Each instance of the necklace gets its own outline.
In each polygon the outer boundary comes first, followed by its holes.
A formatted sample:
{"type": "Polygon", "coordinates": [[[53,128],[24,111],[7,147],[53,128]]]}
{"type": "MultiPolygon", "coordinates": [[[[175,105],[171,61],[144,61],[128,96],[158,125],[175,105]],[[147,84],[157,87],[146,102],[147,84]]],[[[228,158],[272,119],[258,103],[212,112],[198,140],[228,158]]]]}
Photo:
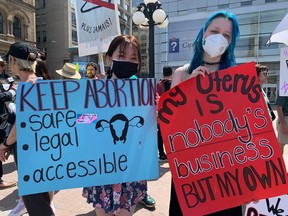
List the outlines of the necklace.
{"type": "Polygon", "coordinates": [[[221,63],[219,62],[210,62],[212,63],[204,61],[203,60],[203,64],[210,65],[217,65],[221,63]]]}

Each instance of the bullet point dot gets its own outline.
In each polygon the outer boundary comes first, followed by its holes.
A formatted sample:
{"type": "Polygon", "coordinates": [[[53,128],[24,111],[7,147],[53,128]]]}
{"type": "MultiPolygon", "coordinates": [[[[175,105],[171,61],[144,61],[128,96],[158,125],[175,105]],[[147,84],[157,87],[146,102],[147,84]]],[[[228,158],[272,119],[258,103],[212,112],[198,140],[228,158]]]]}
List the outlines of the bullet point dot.
{"type": "Polygon", "coordinates": [[[25,175],[23,179],[25,182],[28,182],[30,178],[30,176],[29,175],[25,175]]]}
{"type": "Polygon", "coordinates": [[[28,144],[24,144],[22,147],[23,150],[26,151],[29,149],[29,145],[28,144]]]}
{"type": "Polygon", "coordinates": [[[25,122],[21,122],[20,126],[22,127],[20,128],[25,128],[26,127],[26,123],[25,122]]]}

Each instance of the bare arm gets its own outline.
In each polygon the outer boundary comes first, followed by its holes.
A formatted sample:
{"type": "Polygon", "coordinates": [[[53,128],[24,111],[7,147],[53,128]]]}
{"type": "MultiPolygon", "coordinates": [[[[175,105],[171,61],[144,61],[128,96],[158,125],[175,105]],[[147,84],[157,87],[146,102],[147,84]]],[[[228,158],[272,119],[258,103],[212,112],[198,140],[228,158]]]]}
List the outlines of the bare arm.
{"type": "Polygon", "coordinates": [[[17,138],[16,133],[16,123],[13,124],[15,125],[13,125],[9,134],[6,141],[7,145],[12,145],[16,142],[17,138]]]}
{"type": "Polygon", "coordinates": [[[0,144],[0,160],[4,162],[6,160],[7,160],[10,154],[10,151],[13,146],[13,145],[16,141],[16,125],[14,122],[14,125],[12,127],[8,137],[7,138],[6,143],[2,144],[0,144]]]}
{"type": "Polygon", "coordinates": [[[176,69],[173,75],[173,76],[171,84],[171,88],[172,88],[184,81],[186,79],[183,79],[185,71],[184,72],[184,67],[180,67],[176,69]]]}
{"type": "Polygon", "coordinates": [[[202,66],[200,66],[193,70],[191,74],[189,75],[187,71],[187,67],[190,67],[187,65],[182,66],[184,67],[180,67],[175,70],[174,74],[172,79],[171,88],[179,84],[189,78],[198,77],[196,76],[200,75],[204,77],[205,77],[205,74],[210,74],[211,72],[206,67],[202,66]]]}

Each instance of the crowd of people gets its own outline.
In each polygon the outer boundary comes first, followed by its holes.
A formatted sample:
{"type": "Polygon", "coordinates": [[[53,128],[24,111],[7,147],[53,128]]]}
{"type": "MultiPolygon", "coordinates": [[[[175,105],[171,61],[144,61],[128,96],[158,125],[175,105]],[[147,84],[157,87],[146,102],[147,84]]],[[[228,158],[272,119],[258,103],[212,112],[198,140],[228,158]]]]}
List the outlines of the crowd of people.
{"type": "MultiPolygon", "coordinates": [[[[194,52],[190,63],[177,68],[174,73],[172,67],[168,66],[163,67],[163,77],[157,85],[156,103],[162,94],[186,80],[212,73],[219,70],[228,68],[236,65],[235,54],[236,42],[240,35],[238,21],[234,14],[224,11],[213,13],[201,28],[194,42],[194,52]]],[[[155,207],[156,203],[154,199],[147,194],[147,180],[128,182],[110,185],[97,185],[83,188],[82,196],[87,199],[87,203],[92,203],[97,216],[126,216],[133,215],[137,203],[140,202],[148,207],[155,207]]],[[[88,79],[124,79],[134,77],[141,69],[141,53],[140,45],[136,37],[127,35],[119,35],[113,39],[106,54],[106,64],[109,70],[103,73],[95,62],[89,62],[86,66],[86,74],[88,79]]],[[[35,83],[39,79],[49,80],[53,78],[47,68],[45,61],[45,55],[28,43],[20,42],[12,44],[6,56],[12,75],[19,77],[20,82],[30,82],[35,83]]],[[[16,82],[11,82],[6,89],[1,86],[1,99],[0,110],[1,114],[0,141],[0,189],[16,186],[16,182],[7,182],[3,180],[3,173],[2,164],[13,151],[16,167],[17,161],[16,113],[8,109],[7,103],[15,104],[14,100],[17,88],[16,82]]],[[[19,198],[19,203],[11,212],[9,216],[21,215],[27,212],[31,216],[48,216],[55,215],[56,210],[53,204],[53,192],[46,192],[37,194],[25,195],[19,198]]],[[[279,96],[276,101],[278,116],[277,124],[278,138],[282,153],[284,145],[288,143],[288,98],[279,96]]],[[[65,63],[62,68],[55,72],[63,79],[80,79],[81,76],[73,63],[65,63]]],[[[172,179],[171,184],[171,193],[169,211],[169,216],[181,216],[182,214],[172,179]]],[[[268,68],[262,64],[255,65],[260,85],[267,83],[269,75],[268,68]]],[[[235,207],[211,214],[210,215],[232,216],[242,215],[242,206],[235,207]]],[[[167,161],[167,156],[163,147],[163,141],[160,128],[157,126],[158,136],[159,161],[167,161]]],[[[0,75],[6,83],[9,77],[5,75],[5,65],[3,59],[0,59],[0,75]]],[[[262,91],[271,119],[275,120],[275,116],[265,92],[262,91]]]]}

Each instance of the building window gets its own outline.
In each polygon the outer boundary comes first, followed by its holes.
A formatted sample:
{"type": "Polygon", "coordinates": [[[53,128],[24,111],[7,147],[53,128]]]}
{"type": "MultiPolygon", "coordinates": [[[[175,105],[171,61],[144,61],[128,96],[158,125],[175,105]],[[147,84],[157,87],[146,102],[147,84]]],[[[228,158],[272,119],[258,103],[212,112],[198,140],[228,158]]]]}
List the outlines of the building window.
{"type": "Polygon", "coordinates": [[[36,17],[36,26],[39,26],[41,23],[41,18],[39,14],[37,14],[36,17]]]}
{"type": "Polygon", "coordinates": [[[245,2],[241,2],[241,7],[244,6],[248,6],[252,5],[252,1],[243,1],[245,2]]]}
{"type": "Polygon", "coordinates": [[[46,7],[46,3],[45,0],[36,0],[35,3],[35,8],[37,9],[41,9],[46,7]]]}
{"type": "Polygon", "coordinates": [[[42,31],[42,42],[45,42],[43,43],[47,42],[47,40],[46,31],[42,31]]]}
{"type": "Polygon", "coordinates": [[[70,0],[71,6],[72,7],[74,8],[75,6],[75,0],[70,0]]]}
{"type": "Polygon", "coordinates": [[[77,31],[73,30],[72,31],[72,41],[77,43],[77,31]]]}
{"type": "Polygon", "coordinates": [[[75,13],[72,12],[71,15],[72,22],[72,26],[76,27],[76,17],[75,13]]]}
{"type": "Polygon", "coordinates": [[[38,9],[40,8],[39,1],[40,3],[40,0],[36,0],[35,3],[35,8],[38,9]]]}
{"type": "Polygon", "coordinates": [[[42,25],[46,25],[46,14],[44,12],[41,17],[41,23],[42,25]]]}
{"type": "Polygon", "coordinates": [[[0,34],[3,34],[3,18],[1,13],[0,16],[0,34]]]}
{"type": "Polygon", "coordinates": [[[222,9],[228,9],[229,8],[229,4],[222,4],[217,6],[219,7],[217,8],[222,9]]]}
{"type": "Polygon", "coordinates": [[[41,36],[40,31],[37,31],[36,34],[36,42],[39,43],[41,42],[41,36]]]}
{"type": "Polygon", "coordinates": [[[129,1],[126,0],[124,5],[124,9],[127,11],[131,10],[130,9],[130,6],[129,1]]]}
{"type": "Polygon", "coordinates": [[[21,38],[21,22],[19,18],[18,17],[14,17],[13,29],[13,33],[16,38],[21,38]]]}

